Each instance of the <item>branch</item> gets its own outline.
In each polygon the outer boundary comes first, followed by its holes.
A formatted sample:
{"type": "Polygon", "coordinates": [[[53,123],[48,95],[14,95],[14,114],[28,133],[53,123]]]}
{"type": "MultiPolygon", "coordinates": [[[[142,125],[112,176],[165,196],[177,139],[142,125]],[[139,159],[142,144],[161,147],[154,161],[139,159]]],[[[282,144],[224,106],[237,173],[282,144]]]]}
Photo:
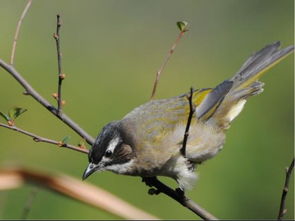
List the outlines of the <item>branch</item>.
{"type": "Polygon", "coordinates": [[[181,153],[185,158],[186,154],[186,149],[187,141],[189,134],[189,130],[191,123],[191,122],[193,115],[194,111],[195,113],[195,108],[193,104],[192,97],[193,99],[193,91],[194,91],[192,87],[190,90],[190,94],[187,98],[189,102],[190,111],[189,114],[186,127],[183,141],[181,150],[180,151],[181,153]]]}
{"type": "Polygon", "coordinates": [[[18,39],[19,33],[21,26],[22,22],[30,7],[32,2],[32,0],[28,0],[28,1],[22,13],[17,25],[14,37],[14,41],[13,42],[11,56],[10,60],[10,64],[13,65],[14,61],[15,54],[17,41],[18,39]]]}
{"type": "Polygon", "coordinates": [[[62,90],[62,82],[65,77],[65,74],[62,73],[62,55],[60,49],[60,34],[61,23],[60,16],[58,13],[57,18],[56,31],[57,32],[53,34],[54,40],[55,38],[57,52],[58,68],[58,91],[57,95],[58,109],[58,114],[60,114],[62,105],[61,88],[62,90]]]}
{"type": "Polygon", "coordinates": [[[32,133],[19,128],[15,126],[11,126],[1,123],[0,122],[0,127],[3,127],[26,135],[30,137],[32,137],[35,142],[42,142],[56,145],[60,147],[63,147],[80,152],[88,154],[88,150],[84,148],[79,147],[64,143],[60,141],[57,141],[42,137],[32,133]]]}
{"type": "Polygon", "coordinates": [[[0,169],[0,190],[4,190],[17,188],[21,186],[25,183],[33,183],[63,195],[70,198],[94,207],[108,212],[122,218],[129,219],[133,219],[137,220],[139,219],[154,220],[158,218],[139,209],[133,206],[125,201],[106,191],[100,188],[90,184],[81,181],[75,178],[70,177],[65,175],[56,175],[56,176],[44,173],[45,172],[37,172],[26,169],[20,168],[16,168],[12,169],[0,169]]]}
{"type": "Polygon", "coordinates": [[[0,66],[15,78],[16,81],[25,89],[25,93],[23,94],[29,95],[54,115],[62,121],[78,134],[80,136],[84,139],[85,139],[88,144],[92,145],[94,143],[94,139],[76,123],[70,118],[66,115],[62,113],[58,115],[58,110],[52,105],[35,90],[21,75],[21,74],[16,71],[14,67],[8,64],[2,60],[0,58],[0,66]]]}
{"type": "Polygon", "coordinates": [[[294,167],[294,157],[293,159],[289,167],[290,168],[286,168],[286,175],[285,182],[281,198],[280,207],[278,217],[277,219],[280,220],[282,220],[283,216],[286,214],[287,210],[285,207],[285,203],[287,194],[289,189],[288,189],[290,177],[293,169],[294,167]]]}
{"type": "Polygon", "coordinates": [[[173,53],[174,53],[176,47],[178,43],[184,34],[184,33],[188,31],[187,26],[188,26],[187,22],[177,22],[177,24],[180,30],[180,32],[178,36],[170,49],[159,70],[157,71],[156,75],[156,79],[155,79],[153,87],[152,92],[150,99],[153,99],[156,92],[157,87],[160,76],[165,67],[173,53]]]}
{"type": "Polygon", "coordinates": [[[146,184],[147,185],[151,187],[155,187],[157,189],[153,189],[153,188],[149,190],[149,194],[156,194],[163,193],[171,198],[175,200],[179,203],[193,212],[200,217],[205,220],[218,220],[217,218],[198,205],[198,204],[193,201],[185,196],[182,191],[173,190],[173,189],[167,186],[160,181],[155,177],[146,177],[142,179],[146,184]]]}

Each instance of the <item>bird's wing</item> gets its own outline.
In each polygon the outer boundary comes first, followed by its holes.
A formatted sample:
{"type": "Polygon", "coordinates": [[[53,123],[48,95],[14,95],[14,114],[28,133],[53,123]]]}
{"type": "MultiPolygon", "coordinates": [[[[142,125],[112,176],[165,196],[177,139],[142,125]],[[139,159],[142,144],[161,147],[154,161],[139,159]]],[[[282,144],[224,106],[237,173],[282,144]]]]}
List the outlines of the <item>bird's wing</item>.
{"type": "MultiPolygon", "coordinates": [[[[139,142],[146,142],[153,146],[156,145],[160,145],[167,135],[172,132],[176,125],[182,124],[185,128],[190,110],[189,104],[188,93],[180,96],[167,99],[157,100],[153,100],[142,105],[136,108],[125,116],[122,120],[128,122],[129,126],[132,125],[132,129],[136,135],[141,141],[139,142]]],[[[207,96],[213,89],[207,88],[209,89],[195,90],[193,94],[193,103],[197,108],[204,101],[207,96]]],[[[194,116],[192,123],[198,120],[194,116]]],[[[209,108],[207,111],[211,110],[209,108]]]]}

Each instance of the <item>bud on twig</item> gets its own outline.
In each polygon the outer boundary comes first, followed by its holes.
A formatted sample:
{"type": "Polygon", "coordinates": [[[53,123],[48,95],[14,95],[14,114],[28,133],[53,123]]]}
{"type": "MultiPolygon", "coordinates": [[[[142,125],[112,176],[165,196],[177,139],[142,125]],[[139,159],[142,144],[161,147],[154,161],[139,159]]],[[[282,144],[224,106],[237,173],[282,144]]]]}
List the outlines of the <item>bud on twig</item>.
{"type": "Polygon", "coordinates": [[[52,97],[55,99],[57,99],[58,95],[57,93],[52,93],[52,97]]]}
{"type": "Polygon", "coordinates": [[[59,78],[63,80],[64,78],[65,80],[66,75],[63,73],[59,75],[59,78]]]}

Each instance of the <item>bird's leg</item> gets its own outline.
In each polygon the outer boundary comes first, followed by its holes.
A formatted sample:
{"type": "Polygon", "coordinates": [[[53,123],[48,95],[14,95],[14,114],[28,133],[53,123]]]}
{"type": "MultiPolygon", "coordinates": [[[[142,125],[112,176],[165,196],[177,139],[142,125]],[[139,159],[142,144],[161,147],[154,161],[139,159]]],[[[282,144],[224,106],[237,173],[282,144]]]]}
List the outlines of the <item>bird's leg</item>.
{"type": "Polygon", "coordinates": [[[142,182],[144,182],[147,186],[151,187],[148,191],[149,194],[152,195],[157,195],[161,192],[155,185],[156,182],[158,181],[156,177],[142,177],[142,182]],[[156,187],[158,189],[156,189],[152,187],[156,187]]]}
{"type": "Polygon", "coordinates": [[[184,190],[180,188],[176,188],[175,191],[179,196],[180,197],[184,197],[185,195],[185,191],[184,190]]]}
{"type": "Polygon", "coordinates": [[[142,177],[142,182],[144,182],[147,186],[151,187],[148,192],[151,195],[158,195],[159,193],[163,193],[181,202],[185,201],[186,198],[183,190],[179,188],[178,188],[175,190],[166,185],[157,179],[157,177],[142,177]]]}

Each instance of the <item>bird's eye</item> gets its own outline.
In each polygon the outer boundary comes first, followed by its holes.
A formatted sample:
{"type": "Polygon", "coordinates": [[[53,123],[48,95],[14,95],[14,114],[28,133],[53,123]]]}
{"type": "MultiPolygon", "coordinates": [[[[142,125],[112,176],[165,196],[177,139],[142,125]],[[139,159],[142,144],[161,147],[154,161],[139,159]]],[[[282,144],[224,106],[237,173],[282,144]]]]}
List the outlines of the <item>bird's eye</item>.
{"type": "Polygon", "coordinates": [[[110,157],[112,155],[112,151],[108,150],[105,152],[105,157],[110,157]]]}

